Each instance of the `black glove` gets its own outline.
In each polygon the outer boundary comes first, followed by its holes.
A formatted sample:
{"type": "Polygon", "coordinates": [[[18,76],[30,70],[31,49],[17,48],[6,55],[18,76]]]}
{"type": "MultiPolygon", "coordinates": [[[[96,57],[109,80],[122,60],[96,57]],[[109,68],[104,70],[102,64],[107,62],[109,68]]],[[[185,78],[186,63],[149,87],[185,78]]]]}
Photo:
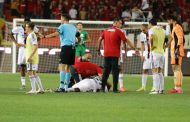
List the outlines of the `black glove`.
{"type": "Polygon", "coordinates": [[[176,48],[174,53],[175,55],[175,59],[178,59],[179,57],[179,46],[176,47],[178,48],[176,48]]]}

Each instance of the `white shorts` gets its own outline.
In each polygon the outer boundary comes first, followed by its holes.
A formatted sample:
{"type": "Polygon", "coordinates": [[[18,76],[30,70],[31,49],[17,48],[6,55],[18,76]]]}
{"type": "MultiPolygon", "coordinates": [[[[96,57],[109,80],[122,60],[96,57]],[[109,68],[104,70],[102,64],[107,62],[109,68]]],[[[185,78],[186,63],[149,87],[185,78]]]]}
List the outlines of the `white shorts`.
{"type": "Polygon", "coordinates": [[[79,88],[81,92],[87,92],[91,91],[96,92],[96,90],[101,88],[101,85],[96,83],[94,80],[94,79],[87,78],[73,85],[72,88],[79,88]]]}
{"type": "Polygon", "coordinates": [[[25,57],[25,48],[24,47],[20,47],[18,51],[18,63],[17,64],[19,65],[26,64],[25,57]]]}
{"type": "Polygon", "coordinates": [[[151,53],[148,59],[148,54],[144,56],[143,69],[143,70],[147,69],[151,69],[152,67],[152,66],[151,53]]]}
{"type": "Polygon", "coordinates": [[[164,55],[157,53],[152,53],[152,68],[162,68],[163,70],[164,66],[164,59],[165,61],[164,55]]]}
{"type": "Polygon", "coordinates": [[[38,64],[26,64],[27,66],[27,71],[37,71],[38,69],[38,64]]]}

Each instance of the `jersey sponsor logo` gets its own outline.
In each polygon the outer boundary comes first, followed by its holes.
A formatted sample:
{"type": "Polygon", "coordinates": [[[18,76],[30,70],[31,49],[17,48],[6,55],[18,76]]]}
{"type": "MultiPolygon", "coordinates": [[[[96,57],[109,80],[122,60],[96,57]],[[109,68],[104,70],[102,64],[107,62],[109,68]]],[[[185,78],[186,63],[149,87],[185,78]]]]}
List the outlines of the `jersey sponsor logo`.
{"type": "Polygon", "coordinates": [[[111,32],[115,32],[117,30],[113,29],[108,29],[107,31],[111,32]]]}

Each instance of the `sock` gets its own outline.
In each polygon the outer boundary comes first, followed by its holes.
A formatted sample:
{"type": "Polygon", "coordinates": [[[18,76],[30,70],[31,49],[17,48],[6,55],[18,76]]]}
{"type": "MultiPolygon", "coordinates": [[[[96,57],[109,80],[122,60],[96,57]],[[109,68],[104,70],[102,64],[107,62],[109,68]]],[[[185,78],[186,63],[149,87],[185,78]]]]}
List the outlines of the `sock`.
{"type": "Polygon", "coordinates": [[[68,84],[70,83],[71,74],[70,73],[66,73],[65,78],[65,83],[64,84],[66,92],[68,88],[68,84]]]}
{"type": "Polygon", "coordinates": [[[30,81],[31,85],[32,91],[36,91],[35,81],[36,81],[35,77],[33,76],[29,76],[30,81]]]}
{"type": "Polygon", "coordinates": [[[177,88],[177,73],[178,72],[174,71],[174,84],[176,90],[177,88]]]}
{"type": "Polygon", "coordinates": [[[153,76],[153,86],[156,91],[158,91],[159,90],[160,78],[158,73],[154,73],[153,76]]]}
{"type": "Polygon", "coordinates": [[[164,89],[164,78],[163,73],[159,73],[160,83],[159,91],[163,91],[164,89]]]}
{"type": "Polygon", "coordinates": [[[26,85],[25,81],[27,80],[24,79],[26,78],[21,76],[21,82],[22,86],[25,86],[26,85]]]}
{"type": "Polygon", "coordinates": [[[121,89],[124,85],[123,84],[123,74],[119,74],[119,83],[121,89]]]}
{"type": "Polygon", "coordinates": [[[44,91],[40,77],[37,75],[35,76],[36,82],[38,86],[39,91],[44,91]]]}
{"type": "Polygon", "coordinates": [[[145,88],[146,88],[147,76],[147,74],[142,74],[142,87],[145,88]]]}
{"type": "Polygon", "coordinates": [[[64,71],[60,71],[60,84],[59,88],[60,88],[64,89],[64,85],[65,77],[66,73],[64,71]]]}

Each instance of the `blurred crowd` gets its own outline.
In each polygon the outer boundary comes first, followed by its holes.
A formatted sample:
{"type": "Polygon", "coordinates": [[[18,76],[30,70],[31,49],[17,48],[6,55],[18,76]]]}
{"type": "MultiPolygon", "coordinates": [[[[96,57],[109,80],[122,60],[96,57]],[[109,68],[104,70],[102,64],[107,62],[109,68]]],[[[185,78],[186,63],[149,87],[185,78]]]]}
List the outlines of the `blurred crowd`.
{"type": "Polygon", "coordinates": [[[116,17],[122,17],[126,21],[147,21],[154,17],[159,21],[166,21],[167,16],[172,15],[177,16],[180,22],[186,27],[183,29],[189,31],[189,26],[190,0],[0,0],[0,14],[2,16],[8,21],[12,21],[12,18],[17,17],[21,17],[30,16],[31,18],[42,19],[59,19],[62,12],[69,14],[72,19],[79,20],[96,20],[109,21],[116,17]]]}

